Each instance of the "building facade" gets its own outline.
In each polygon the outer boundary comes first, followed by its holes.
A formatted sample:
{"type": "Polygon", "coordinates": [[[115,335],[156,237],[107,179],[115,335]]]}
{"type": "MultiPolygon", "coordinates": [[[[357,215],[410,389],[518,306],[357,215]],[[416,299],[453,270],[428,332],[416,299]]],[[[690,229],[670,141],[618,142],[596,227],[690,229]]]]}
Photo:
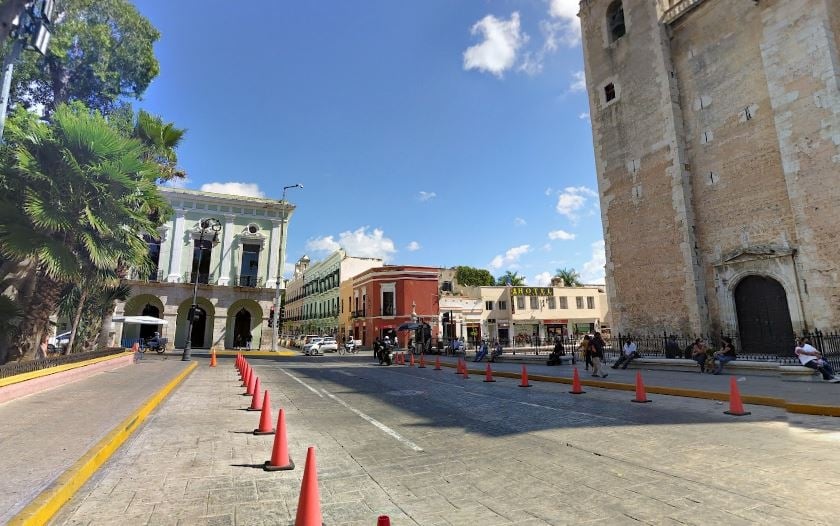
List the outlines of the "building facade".
{"type": "Polygon", "coordinates": [[[414,333],[397,330],[402,323],[420,320],[428,323],[432,328],[432,338],[437,339],[439,335],[438,315],[439,311],[439,269],[435,267],[400,265],[387,265],[368,269],[353,278],[352,297],[346,298],[353,309],[352,320],[353,339],[362,341],[364,346],[371,346],[376,337],[397,337],[400,346],[405,347],[414,333]]]}
{"type": "Polygon", "coordinates": [[[342,324],[342,284],[365,270],[383,265],[383,260],[376,258],[363,258],[348,256],[343,249],[339,249],[320,261],[313,263],[305,255],[296,263],[293,277],[287,284],[287,293],[285,311],[284,332],[295,335],[300,334],[319,334],[337,336],[346,335],[347,322],[342,324]]]}
{"type": "Polygon", "coordinates": [[[148,337],[157,331],[177,347],[183,347],[187,338],[187,314],[192,304],[194,283],[198,283],[197,304],[199,308],[190,338],[194,348],[224,348],[245,347],[249,340],[253,349],[271,349],[271,332],[268,322],[274,299],[279,260],[288,231],[288,224],[295,207],[287,202],[163,187],[160,190],[174,208],[174,216],[156,232],[145,236],[156,269],[146,276],[133,271],[126,281],[132,292],[127,301],[118,303],[115,314],[120,315],[150,315],[164,319],[168,323],[162,327],[114,324],[114,340],[124,344],[148,337]],[[204,218],[216,218],[221,225],[218,233],[210,230],[201,235],[200,221],[204,218]]]}
{"type": "Polygon", "coordinates": [[[840,171],[840,2],[833,0],[581,0],[580,13],[597,174],[607,259],[606,276],[616,330],[708,334],[723,332],[739,335],[741,348],[748,352],[790,352],[794,331],[840,326],[840,247],[833,215],[840,193],[837,176],[840,171]]]}

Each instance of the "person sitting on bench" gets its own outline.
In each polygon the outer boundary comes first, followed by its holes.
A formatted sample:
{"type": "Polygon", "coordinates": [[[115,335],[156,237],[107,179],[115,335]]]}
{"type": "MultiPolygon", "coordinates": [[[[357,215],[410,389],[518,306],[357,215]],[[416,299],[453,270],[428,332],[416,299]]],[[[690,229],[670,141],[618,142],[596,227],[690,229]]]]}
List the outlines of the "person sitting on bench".
{"type": "Polygon", "coordinates": [[[623,347],[621,356],[611,368],[616,369],[620,366],[624,369],[635,359],[639,357],[636,344],[631,337],[628,337],[623,347]]]}

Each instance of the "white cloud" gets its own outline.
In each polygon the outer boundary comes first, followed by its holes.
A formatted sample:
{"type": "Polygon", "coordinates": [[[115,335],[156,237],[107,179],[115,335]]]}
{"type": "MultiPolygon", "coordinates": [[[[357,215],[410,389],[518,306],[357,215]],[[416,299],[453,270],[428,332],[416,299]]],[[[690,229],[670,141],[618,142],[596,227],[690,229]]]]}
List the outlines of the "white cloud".
{"type": "Polygon", "coordinates": [[[514,224],[517,226],[523,226],[527,225],[527,221],[524,219],[520,217],[516,217],[514,220],[514,224]]]}
{"type": "Polygon", "coordinates": [[[548,22],[551,38],[556,48],[558,43],[562,43],[568,47],[573,47],[579,44],[581,40],[581,32],[580,21],[577,15],[579,8],[579,0],[550,0],[549,5],[549,14],[552,20],[548,22]]]}
{"type": "Polygon", "coordinates": [[[472,35],[482,34],[484,40],[480,43],[470,47],[463,53],[463,69],[468,70],[474,69],[487,72],[501,78],[504,72],[512,67],[516,61],[518,51],[528,39],[527,35],[521,32],[519,12],[514,12],[509,20],[499,19],[491,15],[487,15],[474,25],[470,31],[472,35]]]}
{"type": "Polygon", "coordinates": [[[586,80],[584,71],[581,70],[576,72],[572,73],[572,80],[569,86],[569,90],[574,93],[575,92],[581,92],[586,90],[586,80]]]}
{"type": "Polygon", "coordinates": [[[576,236],[574,233],[570,233],[563,230],[557,230],[551,231],[548,234],[549,239],[554,240],[574,240],[576,236]]]}
{"type": "Polygon", "coordinates": [[[548,286],[551,282],[552,274],[548,272],[543,272],[538,274],[528,281],[530,283],[534,286],[548,286]]]}
{"type": "Polygon", "coordinates": [[[542,249],[542,250],[547,252],[552,250],[552,246],[550,243],[546,243],[541,247],[542,249]]]}
{"type": "Polygon", "coordinates": [[[421,246],[420,245],[417,241],[412,241],[407,245],[406,249],[411,252],[415,251],[420,250],[421,246]]]}
{"type": "Polygon", "coordinates": [[[423,202],[427,201],[436,197],[436,193],[432,192],[420,191],[418,197],[418,199],[422,202],[423,202]]]}
{"type": "Polygon", "coordinates": [[[530,245],[526,244],[511,248],[506,251],[504,255],[498,255],[494,257],[489,266],[494,269],[498,269],[505,267],[513,268],[516,264],[521,256],[530,251],[530,245]]]}
{"type": "Polygon", "coordinates": [[[220,183],[215,182],[204,184],[200,187],[200,191],[224,194],[251,197],[264,197],[265,195],[259,188],[257,184],[253,183],[230,182],[220,183]]]}
{"type": "MultiPolygon", "coordinates": [[[[590,198],[597,198],[599,194],[585,186],[567,187],[559,194],[556,206],[556,211],[573,221],[577,220],[578,216],[577,212],[584,208],[590,202],[590,198]]],[[[594,205],[597,208],[597,199],[593,199],[594,205]]]]}
{"type": "Polygon", "coordinates": [[[186,177],[181,178],[173,178],[165,182],[161,185],[165,187],[176,188],[186,188],[189,183],[189,179],[186,177]]]}
{"type": "Polygon", "coordinates": [[[583,112],[578,115],[578,117],[579,119],[584,120],[590,120],[590,113],[588,112],[583,112]]]}
{"type": "Polygon", "coordinates": [[[591,259],[584,264],[581,273],[581,279],[584,283],[593,284],[605,284],[605,266],[606,262],[605,251],[605,244],[603,240],[599,240],[591,244],[592,252],[591,259]]]}
{"type": "Polygon", "coordinates": [[[384,232],[380,229],[373,229],[370,233],[365,225],[353,231],[340,232],[337,240],[330,236],[325,236],[309,240],[306,245],[306,249],[316,252],[330,253],[342,247],[349,255],[359,257],[370,257],[381,258],[387,262],[397,251],[392,240],[384,236],[384,232]]]}

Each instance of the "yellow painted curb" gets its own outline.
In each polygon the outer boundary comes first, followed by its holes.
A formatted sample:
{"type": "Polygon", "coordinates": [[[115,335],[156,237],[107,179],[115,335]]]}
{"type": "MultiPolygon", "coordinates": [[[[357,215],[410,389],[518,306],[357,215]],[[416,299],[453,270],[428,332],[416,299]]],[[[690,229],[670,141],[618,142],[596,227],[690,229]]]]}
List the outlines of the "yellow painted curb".
{"type": "MultiPolygon", "coordinates": [[[[760,395],[741,395],[742,403],[780,408],[792,413],[840,417],[840,406],[793,403],[780,398],[760,395]]],[[[729,392],[708,391],[685,388],[646,385],[645,389],[648,394],[654,394],[724,401],[729,401],[729,392]]],[[[599,380],[581,380],[581,385],[585,386],[627,391],[635,391],[635,384],[631,384],[599,380]]],[[[529,380],[542,382],[572,384],[572,378],[528,374],[529,380]]],[[[521,374],[507,371],[493,371],[493,376],[520,379],[521,374]]],[[[470,375],[485,374],[485,371],[467,369],[470,375]]],[[[442,363],[440,366],[454,368],[456,364],[442,363]]]]}
{"type": "Polygon", "coordinates": [[[73,369],[90,365],[109,360],[123,358],[131,352],[126,353],[116,354],[92,359],[74,363],[66,364],[21,374],[1,379],[0,380],[0,387],[2,387],[50,375],[73,369]]]}
{"type": "Polygon", "coordinates": [[[42,525],[47,523],[58,511],[113,454],[128,438],[157,406],[199,365],[194,362],[149,399],[141,408],[127,418],[104,437],[50,486],[39,495],[10,521],[10,525],[42,525]]]}
{"type": "Polygon", "coordinates": [[[240,353],[247,358],[248,357],[264,357],[287,356],[297,356],[301,353],[287,350],[283,351],[245,351],[225,350],[215,352],[217,356],[235,356],[240,353]]]}

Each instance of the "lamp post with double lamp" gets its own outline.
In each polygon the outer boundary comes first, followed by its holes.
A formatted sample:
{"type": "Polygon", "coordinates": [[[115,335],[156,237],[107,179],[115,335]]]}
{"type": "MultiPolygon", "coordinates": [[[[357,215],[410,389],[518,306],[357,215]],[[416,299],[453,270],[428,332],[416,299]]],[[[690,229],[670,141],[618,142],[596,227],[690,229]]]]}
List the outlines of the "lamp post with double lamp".
{"type": "Polygon", "coordinates": [[[279,241],[280,247],[279,260],[276,275],[276,282],[274,304],[274,310],[272,320],[272,340],[271,351],[273,352],[277,350],[278,337],[280,329],[278,321],[280,309],[280,292],[283,279],[284,255],[284,237],[285,225],[288,216],[286,198],[286,190],[293,188],[303,188],[302,184],[298,183],[293,185],[285,186],[283,188],[281,200],[283,204],[283,215],[280,226],[280,232],[279,241]]]}
{"type": "Polygon", "coordinates": [[[203,243],[205,235],[208,231],[213,232],[212,242],[212,246],[218,245],[219,239],[219,233],[222,228],[221,222],[215,218],[202,218],[199,223],[200,234],[199,237],[199,252],[196,267],[196,272],[191,273],[191,277],[194,285],[192,304],[188,314],[188,322],[186,336],[186,340],[182,355],[182,361],[190,361],[191,357],[191,342],[193,325],[198,307],[197,304],[197,292],[199,280],[202,256],[204,251],[204,247],[203,243]]]}

